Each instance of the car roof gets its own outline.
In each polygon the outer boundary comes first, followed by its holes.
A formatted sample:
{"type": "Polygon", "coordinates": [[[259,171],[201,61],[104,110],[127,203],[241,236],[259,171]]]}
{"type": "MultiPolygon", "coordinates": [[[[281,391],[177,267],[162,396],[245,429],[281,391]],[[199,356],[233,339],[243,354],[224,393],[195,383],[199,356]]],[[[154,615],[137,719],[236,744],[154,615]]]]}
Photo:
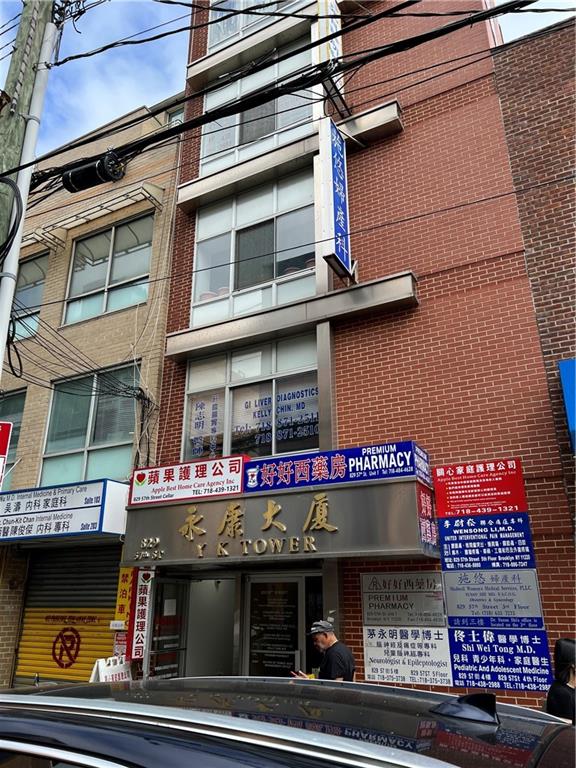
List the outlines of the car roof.
{"type": "Polygon", "coordinates": [[[67,686],[42,690],[33,695],[20,694],[18,690],[0,695],[0,713],[7,707],[22,707],[40,712],[56,708],[61,712],[154,722],[204,733],[224,732],[228,739],[251,738],[258,742],[269,739],[280,749],[302,749],[303,742],[309,753],[333,755],[335,765],[350,756],[350,739],[354,740],[353,753],[357,760],[377,759],[376,765],[393,764],[407,766],[493,766],[497,765],[536,766],[544,754],[553,768],[574,767],[574,757],[569,745],[573,740],[561,735],[571,729],[561,721],[543,713],[512,705],[499,705],[495,713],[490,711],[491,696],[475,696],[462,701],[451,695],[377,685],[279,678],[216,677],[212,678],[151,679],[144,682],[67,686]]]}

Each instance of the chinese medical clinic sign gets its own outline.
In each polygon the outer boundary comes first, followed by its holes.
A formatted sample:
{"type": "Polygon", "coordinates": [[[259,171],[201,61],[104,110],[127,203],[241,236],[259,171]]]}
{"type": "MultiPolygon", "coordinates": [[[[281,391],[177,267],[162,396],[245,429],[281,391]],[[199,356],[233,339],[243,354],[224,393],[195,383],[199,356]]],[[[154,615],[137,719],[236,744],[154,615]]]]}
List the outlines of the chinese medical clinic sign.
{"type": "Polygon", "coordinates": [[[527,505],[520,458],[505,459],[441,466],[434,468],[433,477],[436,500],[436,512],[438,517],[453,517],[469,515],[498,514],[509,512],[527,512],[527,505]]]}
{"type": "Polygon", "coordinates": [[[150,504],[165,501],[178,501],[218,496],[237,494],[242,492],[244,458],[239,456],[218,459],[193,461],[189,463],[136,470],[133,474],[130,489],[129,504],[134,505],[150,504]]]}

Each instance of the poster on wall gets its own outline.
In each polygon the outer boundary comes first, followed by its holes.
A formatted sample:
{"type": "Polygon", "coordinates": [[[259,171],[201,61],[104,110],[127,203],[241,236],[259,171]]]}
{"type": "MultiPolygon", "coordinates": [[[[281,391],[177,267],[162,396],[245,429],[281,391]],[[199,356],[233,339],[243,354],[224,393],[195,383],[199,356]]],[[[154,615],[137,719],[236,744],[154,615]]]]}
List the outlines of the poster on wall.
{"type": "Polygon", "coordinates": [[[365,676],[370,681],[400,684],[433,685],[450,686],[452,682],[450,655],[444,608],[441,573],[432,571],[414,572],[381,572],[361,574],[365,676]]]}

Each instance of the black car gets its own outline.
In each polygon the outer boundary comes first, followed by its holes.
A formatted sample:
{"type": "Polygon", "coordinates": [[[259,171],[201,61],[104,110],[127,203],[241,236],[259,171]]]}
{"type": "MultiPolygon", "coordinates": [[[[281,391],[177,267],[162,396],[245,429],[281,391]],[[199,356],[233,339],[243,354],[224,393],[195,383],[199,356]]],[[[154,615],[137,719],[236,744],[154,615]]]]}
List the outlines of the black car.
{"type": "Polygon", "coordinates": [[[331,766],[429,768],[456,766],[463,768],[575,768],[574,731],[571,726],[549,715],[517,706],[497,705],[491,693],[461,697],[375,685],[298,679],[221,677],[70,686],[24,693],[17,689],[0,694],[0,768],[69,768],[73,766],[149,768],[327,768],[331,766]]]}

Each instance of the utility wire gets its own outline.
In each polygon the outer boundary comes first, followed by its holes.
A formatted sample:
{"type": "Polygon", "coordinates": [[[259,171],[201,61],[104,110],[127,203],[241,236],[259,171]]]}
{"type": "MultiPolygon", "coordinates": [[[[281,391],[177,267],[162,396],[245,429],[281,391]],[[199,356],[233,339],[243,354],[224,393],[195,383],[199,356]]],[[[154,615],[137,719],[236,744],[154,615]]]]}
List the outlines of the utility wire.
{"type": "MultiPolygon", "coordinates": [[[[451,74],[472,65],[491,58],[501,52],[514,48],[523,44],[523,39],[516,39],[488,51],[484,49],[440,62],[389,78],[360,86],[348,90],[347,94],[369,89],[433,69],[438,67],[448,65],[475,56],[480,57],[473,61],[467,62],[457,67],[445,70],[437,75],[410,83],[405,86],[373,98],[356,103],[354,108],[360,108],[426,83],[433,79],[451,74]]],[[[146,148],[142,153],[153,151],[166,145],[172,141],[185,143],[189,141],[196,140],[202,136],[227,130],[223,127],[192,134],[185,137],[176,137],[146,148]]],[[[139,180],[144,181],[156,178],[172,171],[179,171],[185,164],[181,163],[139,180]]],[[[25,216],[27,221],[63,209],[65,205],[59,205],[52,208],[45,209],[41,212],[25,216]]],[[[535,39],[550,34],[550,29],[542,29],[532,34],[530,39],[535,39]]],[[[92,199],[98,197],[108,195],[110,190],[106,189],[92,195],[92,199]]],[[[300,107],[296,106],[283,110],[275,111],[276,116],[300,107]]],[[[31,195],[40,194],[49,187],[45,187],[32,191],[31,195]]],[[[46,197],[63,189],[61,182],[59,187],[54,189],[46,197]]],[[[221,153],[217,151],[208,155],[203,155],[203,159],[221,153]]],[[[43,202],[43,198],[35,201],[27,207],[43,202]]],[[[255,118],[247,122],[255,122],[260,118],[255,118]]],[[[571,22],[567,21],[562,23],[567,25],[571,22]]],[[[325,97],[318,97],[319,102],[325,97]]],[[[54,179],[48,184],[54,184],[54,179]]]]}
{"type": "MultiPolygon", "coordinates": [[[[388,44],[375,51],[359,57],[352,61],[326,62],[318,66],[312,66],[309,73],[305,73],[299,77],[289,74],[279,79],[273,85],[253,93],[234,103],[216,108],[181,124],[167,128],[163,133],[163,140],[216,120],[259,106],[281,95],[293,93],[320,84],[328,77],[344,73],[360,65],[368,64],[396,53],[403,52],[473,24],[481,22],[503,12],[502,9],[524,7],[531,4],[535,0],[513,0],[497,8],[479,12],[473,17],[466,18],[418,35],[388,44]]],[[[116,148],[116,152],[122,160],[128,161],[146,147],[158,142],[158,138],[153,135],[129,142],[116,148]]],[[[272,63],[278,63],[341,35],[342,30],[312,43],[277,57],[272,63]]],[[[57,168],[48,169],[38,174],[40,181],[61,173],[66,169],[79,165],[79,160],[57,168]]],[[[408,0],[402,4],[372,17],[371,23],[385,14],[413,4],[419,0],[408,0]]],[[[94,141],[96,137],[93,136],[68,146],[67,149],[94,141]]],[[[232,82],[242,77],[242,72],[237,71],[226,78],[226,82],[232,82]]],[[[87,158],[83,158],[82,162],[94,162],[102,156],[98,154],[87,158]]],[[[194,94],[197,97],[217,89],[213,86],[194,94]]],[[[365,25],[367,21],[360,21],[348,27],[346,31],[365,25]]],[[[40,158],[46,159],[66,150],[60,149],[40,158]]],[[[150,115],[163,110],[150,110],[150,115]]],[[[186,101],[189,97],[185,97],[177,102],[186,101]]]]}
{"type": "MultiPolygon", "coordinates": [[[[366,227],[351,230],[348,234],[351,238],[390,227],[399,225],[435,216],[453,212],[473,206],[492,202],[516,195],[526,194],[532,191],[572,181],[576,178],[575,172],[570,174],[505,192],[468,201],[443,208],[426,211],[409,216],[390,220],[366,227]]],[[[289,252],[297,248],[311,247],[331,240],[334,238],[325,238],[304,243],[288,248],[273,251],[244,259],[243,262],[289,252]]],[[[175,279],[189,277],[190,269],[186,269],[181,272],[175,272],[165,277],[147,280],[148,284],[175,280],[175,279]]],[[[192,270],[192,274],[204,272],[223,266],[229,266],[236,262],[231,261],[216,265],[192,270]]],[[[38,307],[52,306],[66,303],[68,298],[39,303],[38,307]]]]}

